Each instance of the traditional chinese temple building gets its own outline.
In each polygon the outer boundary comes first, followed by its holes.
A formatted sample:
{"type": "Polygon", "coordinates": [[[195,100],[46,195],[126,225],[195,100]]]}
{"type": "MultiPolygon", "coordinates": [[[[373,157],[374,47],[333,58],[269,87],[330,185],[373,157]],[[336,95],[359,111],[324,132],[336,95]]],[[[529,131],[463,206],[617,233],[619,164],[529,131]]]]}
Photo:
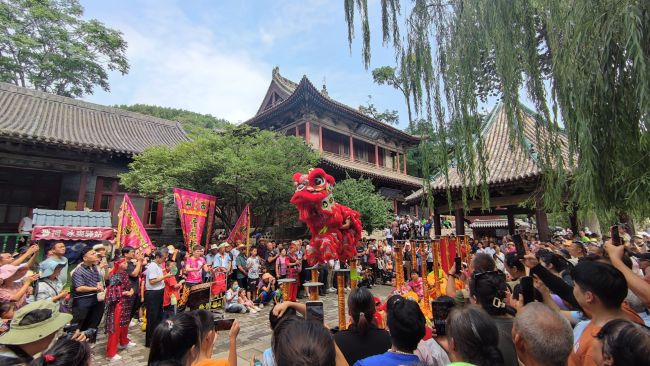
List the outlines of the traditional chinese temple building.
{"type": "MultiPolygon", "coordinates": [[[[491,113],[482,131],[484,150],[487,154],[485,163],[488,171],[487,181],[490,197],[490,207],[486,210],[482,210],[482,201],[478,198],[468,201],[468,213],[463,208],[461,193],[463,181],[454,166],[448,167],[449,185],[452,195],[452,206],[448,207],[447,192],[447,184],[443,175],[434,178],[430,184],[435,204],[434,212],[435,235],[440,235],[440,214],[454,213],[456,221],[456,234],[465,235],[466,215],[475,218],[488,215],[491,219],[504,216],[506,220],[492,220],[476,223],[475,229],[491,227],[496,228],[506,227],[509,233],[513,234],[516,228],[515,215],[524,215],[535,219],[536,227],[540,240],[550,240],[550,235],[546,213],[543,203],[542,172],[537,156],[537,136],[548,136],[544,126],[539,124],[533,112],[523,107],[519,109],[522,115],[524,138],[523,144],[510,141],[511,133],[504,105],[499,103],[491,113]]],[[[568,155],[568,141],[562,133],[560,137],[561,148],[567,162],[568,155]]],[[[407,197],[407,201],[419,202],[425,192],[421,189],[407,197]]],[[[476,181],[480,181],[477,171],[476,181]]]]}
{"type": "Polygon", "coordinates": [[[401,214],[406,213],[416,214],[416,206],[403,205],[407,196],[422,187],[422,178],[411,176],[406,173],[406,151],[420,142],[420,138],[407,133],[363,114],[357,110],[330,98],[325,87],[320,91],[304,76],[299,84],[284,78],[277,67],[273,69],[270,85],[256,115],[245,123],[253,126],[303,138],[312,148],[320,152],[321,156],[319,165],[338,180],[345,179],[347,173],[354,178],[363,177],[370,178],[379,192],[393,202],[394,211],[401,214]]]}
{"type": "MultiPolygon", "coordinates": [[[[118,174],[126,172],[133,155],[141,152],[148,147],[158,145],[172,145],[189,140],[179,123],[20,87],[0,82],[0,233],[16,233],[19,221],[34,208],[56,210],[79,210],[90,209],[97,212],[107,212],[111,214],[113,227],[117,222],[117,215],[124,191],[119,183],[118,174]]],[[[152,239],[177,238],[175,208],[163,207],[163,203],[152,198],[130,194],[134,205],[152,239]]]]}

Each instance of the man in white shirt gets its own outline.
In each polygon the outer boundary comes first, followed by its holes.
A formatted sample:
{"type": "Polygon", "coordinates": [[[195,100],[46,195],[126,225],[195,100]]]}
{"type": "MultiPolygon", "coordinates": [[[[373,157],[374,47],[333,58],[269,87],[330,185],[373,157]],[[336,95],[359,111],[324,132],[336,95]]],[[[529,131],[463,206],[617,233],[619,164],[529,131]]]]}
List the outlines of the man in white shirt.
{"type": "Polygon", "coordinates": [[[154,251],[154,261],[148,265],[145,274],[145,289],[144,302],[146,310],[146,318],[147,322],[145,344],[148,349],[151,344],[151,340],[153,332],[162,319],[163,310],[164,280],[174,275],[170,273],[164,275],[162,265],[165,256],[161,250],[154,251]]]}

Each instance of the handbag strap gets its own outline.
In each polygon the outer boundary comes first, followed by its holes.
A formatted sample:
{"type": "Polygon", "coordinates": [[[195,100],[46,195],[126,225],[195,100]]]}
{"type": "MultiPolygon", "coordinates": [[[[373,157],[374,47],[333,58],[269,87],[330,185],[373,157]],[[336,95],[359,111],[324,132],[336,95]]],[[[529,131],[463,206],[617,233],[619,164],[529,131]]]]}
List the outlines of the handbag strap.
{"type": "MultiPolygon", "coordinates": [[[[55,294],[58,294],[58,292],[54,286],[50,283],[45,280],[40,280],[39,283],[43,283],[47,285],[53,290],[55,294]]],[[[35,300],[38,300],[38,293],[34,294],[35,300]]]]}

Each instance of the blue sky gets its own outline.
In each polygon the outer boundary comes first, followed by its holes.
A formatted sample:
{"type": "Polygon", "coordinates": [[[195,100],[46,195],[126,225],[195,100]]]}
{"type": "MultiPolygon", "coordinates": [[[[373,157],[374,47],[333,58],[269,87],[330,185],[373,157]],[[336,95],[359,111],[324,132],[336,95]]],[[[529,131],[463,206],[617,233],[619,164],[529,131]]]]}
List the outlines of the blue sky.
{"type": "Polygon", "coordinates": [[[370,69],[394,63],[392,48],[381,48],[379,1],[370,1],[373,39],[372,62],[369,70],[365,70],[361,60],[359,39],[355,40],[351,54],[348,47],[346,26],[342,0],[209,1],[135,0],[89,1],[82,0],[86,18],[95,18],[122,32],[129,45],[127,53],[131,66],[129,74],[123,76],[118,73],[110,75],[111,93],[98,90],[83,99],[102,104],[127,104],[142,103],[181,108],[225,118],[236,123],[252,117],[258,108],[269,84],[273,66],[279,66],[281,74],[295,81],[306,75],[319,88],[325,79],[330,97],[354,107],[366,103],[369,94],[378,109],[397,109],[400,113],[400,129],[406,126],[406,107],[401,93],[387,86],[378,86],[373,83],[370,69]]]}

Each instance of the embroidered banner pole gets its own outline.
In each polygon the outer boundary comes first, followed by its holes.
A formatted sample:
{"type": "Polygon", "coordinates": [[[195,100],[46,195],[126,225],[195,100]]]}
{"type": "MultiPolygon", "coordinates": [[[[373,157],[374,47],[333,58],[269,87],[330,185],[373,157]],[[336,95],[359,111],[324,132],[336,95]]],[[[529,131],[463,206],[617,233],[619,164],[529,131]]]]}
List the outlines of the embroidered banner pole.
{"type": "Polygon", "coordinates": [[[125,194],[122,202],[118,216],[118,226],[116,240],[116,247],[126,247],[143,248],[149,246],[153,251],[154,247],[127,193],[125,194]]]}
{"type": "MultiPolygon", "coordinates": [[[[179,215],[185,243],[189,252],[195,246],[200,244],[207,218],[213,214],[216,201],[216,197],[210,195],[177,188],[173,188],[175,201],[179,211],[179,215]]],[[[208,219],[208,242],[211,229],[212,219],[208,219]]]]}
{"type": "Polygon", "coordinates": [[[216,196],[214,199],[209,201],[208,220],[206,238],[205,243],[206,253],[208,252],[208,248],[210,243],[213,230],[214,221],[214,217],[216,202],[216,196]]]}
{"type": "Polygon", "coordinates": [[[234,245],[235,242],[240,241],[249,240],[250,222],[250,205],[247,204],[241,214],[232,230],[229,235],[226,241],[234,245]]]}

